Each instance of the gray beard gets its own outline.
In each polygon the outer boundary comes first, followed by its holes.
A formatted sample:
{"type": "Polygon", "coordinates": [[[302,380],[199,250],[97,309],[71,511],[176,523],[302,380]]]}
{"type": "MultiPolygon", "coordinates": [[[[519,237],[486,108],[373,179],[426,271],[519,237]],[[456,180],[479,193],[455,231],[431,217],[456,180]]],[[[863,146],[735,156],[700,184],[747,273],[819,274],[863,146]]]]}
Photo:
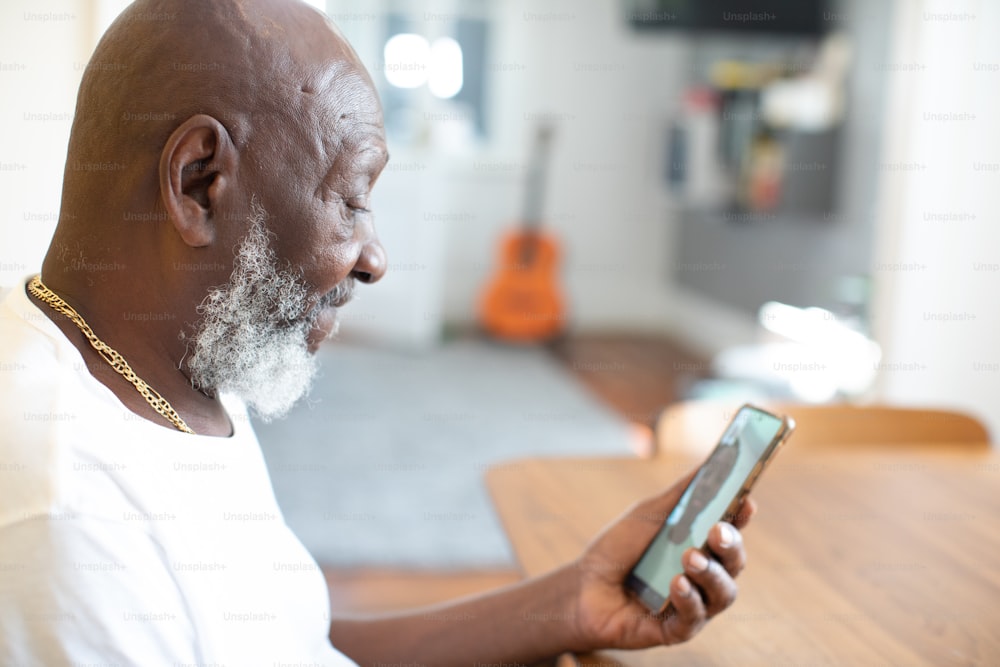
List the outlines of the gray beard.
{"type": "Polygon", "coordinates": [[[186,362],[193,387],[213,396],[221,392],[234,394],[243,400],[254,413],[266,422],[284,416],[300,398],[308,394],[318,369],[318,362],[308,348],[307,336],[325,306],[347,302],[353,290],[353,278],[345,280],[307,312],[309,290],[297,272],[280,268],[265,225],[268,213],[253,200],[249,230],[238,250],[229,282],[224,286],[213,288],[198,309],[201,319],[189,345],[190,354],[186,362]]]}

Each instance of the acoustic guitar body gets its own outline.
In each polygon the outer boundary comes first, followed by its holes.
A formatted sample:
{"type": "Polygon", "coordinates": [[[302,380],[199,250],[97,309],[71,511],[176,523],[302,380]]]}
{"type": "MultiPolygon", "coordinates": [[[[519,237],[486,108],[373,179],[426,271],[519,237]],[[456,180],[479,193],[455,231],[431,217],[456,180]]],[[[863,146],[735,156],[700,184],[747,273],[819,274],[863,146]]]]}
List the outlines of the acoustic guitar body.
{"type": "Polygon", "coordinates": [[[557,282],[559,248],[555,239],[537,230],[507,233],[501,245],[500,269],[483,292],[479,307],[482,326],[495,337],[512,342],[539,342],[554,338],[565,329],[564,301],[557,282]]]}

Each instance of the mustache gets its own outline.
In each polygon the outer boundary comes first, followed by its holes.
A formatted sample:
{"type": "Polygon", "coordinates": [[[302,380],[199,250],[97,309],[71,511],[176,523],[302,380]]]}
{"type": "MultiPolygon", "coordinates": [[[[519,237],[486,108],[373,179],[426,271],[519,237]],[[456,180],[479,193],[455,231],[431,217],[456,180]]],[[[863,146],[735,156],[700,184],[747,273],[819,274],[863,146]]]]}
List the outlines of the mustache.
{"type": "Polygon", "coordinates": [[[295,326],[308,328],[314,325],[324,310],[330,307],[340,308],[345,305],[353,298],[357,280],[349,276],[328,292],[320,297],[311,309],[305,304],[295,305],[278,298],[277,309],[272,321],[276,326],[281,327],[295,326]]]}
{"type": "Polygon", "coordinates": [[[353,298],[356,285],[356,279],[352,277],[347,277],[322,297],[313,309],[313,315],[315,316],[324,309],[332,306],[333,307],[339,308],[345,305],[353,298]]]}

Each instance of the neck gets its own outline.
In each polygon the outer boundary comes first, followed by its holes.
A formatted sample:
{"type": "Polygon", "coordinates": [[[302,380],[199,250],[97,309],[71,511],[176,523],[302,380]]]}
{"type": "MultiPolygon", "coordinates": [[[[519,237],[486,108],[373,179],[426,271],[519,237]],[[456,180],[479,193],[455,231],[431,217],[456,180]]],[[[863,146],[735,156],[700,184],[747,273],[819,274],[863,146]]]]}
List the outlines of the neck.
{"type": "MultiPolygon", "coordinates": [[[[226,436],[232,432],[230,420],[220,401],[195,389],[182,368],[188,345],[179,335],[192,330],[199,317],[197,309],[211,285],[224,283],[229,276],[228,253],[209,251],[208,263],[222,267],[215,272],[177,269],[205,260],[206,249],[188,247],[169,221],[163,220],[156,180],[136,177],[138,184],[125,198],[108,182],[108,196],[96,202],[90,175],[68,170],[61,203],[60,218],[42,267],[42,278],[47,287],[73,307],[103,342],[120,353],[139,377],[164,397],[196,434],[226,436]]],[[[75,324],[46,305],[38,304],[80,352],[91,374],[111,390],[133,413],[167,428],[175,428],[151,407],[130,382],[120,375],[93,349],[75,324]]]]}
{"type": "MultiPolygon", "coordinates": [[[[233,432],[230,420],[220,401],[193,388],[180,363],[185,349],[177,334],[185,325],[172,310],[162,308],[162,301],[158,300],[143,307],[128,297],[129,289],[100,289],[101,281],[72,280],[66,272],[51,272],[46,269],[42,275],[46,286],[71,306],[90,327],[98,338],[121,355],[137,375],[164,398],[195,433],[203,435],[228,436],[233,432]]],[[[77,325],[70,319],[29,293],[29,297],[60,329],[79,351],[91,375],[109,389],[134,414],[166,428],[177,428],[153,408],[131,382],[113,368],[94,348],[77,325]]]]}

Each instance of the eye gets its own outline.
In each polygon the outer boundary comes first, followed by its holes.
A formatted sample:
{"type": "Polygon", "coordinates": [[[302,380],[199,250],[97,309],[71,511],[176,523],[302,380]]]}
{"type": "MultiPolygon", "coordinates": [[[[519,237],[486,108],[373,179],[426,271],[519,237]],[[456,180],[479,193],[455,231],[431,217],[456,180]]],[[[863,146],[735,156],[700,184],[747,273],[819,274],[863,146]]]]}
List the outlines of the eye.
{"type": "Polygon", "coordinates": [[[371,213],[370,207],[370,199],[368,194],[363,194],[345,198],[344,202],[351,211],[355,213],[371,213]]]}
{"type": "Polygon", "coordinates": [[[348,198],[348,202],[351,207],[364,210],[367,210],[370,204],[370,197],[368,193],[363,193],[348,198]]]}

